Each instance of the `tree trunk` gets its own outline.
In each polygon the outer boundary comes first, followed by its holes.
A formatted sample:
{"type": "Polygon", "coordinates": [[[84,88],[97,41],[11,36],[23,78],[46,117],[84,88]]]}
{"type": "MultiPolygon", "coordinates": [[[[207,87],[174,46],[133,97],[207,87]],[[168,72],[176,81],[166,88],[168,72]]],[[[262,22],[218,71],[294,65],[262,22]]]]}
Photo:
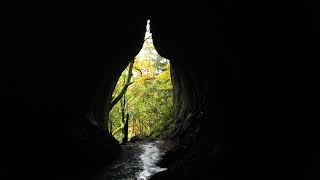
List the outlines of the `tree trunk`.
{"type": "MultiPolygon", "coordinates": [[[[124,95],[125,97],[125,94],[128,88],[132,83],[131,81],[133,65],[134,65],[134,60],[132,60],[129,65],[128,74],[127,80],[124,80],[125,82],[123,87],[119,94],[112,100],[108,109],[108,115],[109,113],[117,102],[119,102],[124,95]]],[[[124,99],[124,104],[121,104],[122,120],[122,125],[124,122],[124,115],[125,101],[124,99]]],[[[123,126],[121,126],[118,128],[113,132],[112,131],[112,127],[111,127],[109,132],[113,135],[117,133],[117,132],[123,128],[123,126]]]]}
{"type": "Polygon", "coordinates": [[[109,112],[113,107],[123,96],[126,92],[128,87],[132,84],[131,80],[132,74],[132,72],[134,61],[133,59],[130,63],[128,73],[128,77],[124,86],[120,92],[111,102],[111,103],[110,107],[109,112]]]}
{"type": "Polygon", "coordinates": [[[113,136],[121,130],[122,130],[122,131],[124,135],[124,131],[123,129],[125,125],[125,106],[126,102],[125,99],[125,95],[124,93],[123,100],[124,101],[120,101],[120,104],[121,108],[120,106],[121,112],[121,122],[120,120],[121,126],[119,127],[113,132],[112,133],[113,136]]]}
{"type": "Polygon", "coordinates": [[[125,124],[125,95],[122,103],[121,101],[121,115],[122,119],[121,119],[123,124],[124,122],[125,124]]]}
{"type": "Polygon", "coordinates": [[[124,127],[124,134],[123,143],[129,142],[128,141],[128,129],[129,119],[129,115],[127,112],[126,117],[126,119],[124,127]]]}

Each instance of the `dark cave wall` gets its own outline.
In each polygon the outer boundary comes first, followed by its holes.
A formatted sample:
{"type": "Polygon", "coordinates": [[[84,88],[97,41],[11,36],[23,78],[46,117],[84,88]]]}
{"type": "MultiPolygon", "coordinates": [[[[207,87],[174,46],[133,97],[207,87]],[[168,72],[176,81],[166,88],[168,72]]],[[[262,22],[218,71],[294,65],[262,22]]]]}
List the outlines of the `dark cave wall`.
{"type": "MultiPolygon", "coordinates": [[[[168,13],[153,17],[152,31],[154,35],[153,39],[158,52],[172,62],[174,75],[180,75],[173,78],[174,88],[177,127],[171,137],[177,144],[176,148],[165,155],[164,159],[160,164],[169,170],[158,174],[152,179],[235,179],[241,177],[248,179],[268,179],[280,174],[278,177],[292,176],[294,178],[303,178],[304,172],[302,167],[304,163],[311,162],[311,156],[294,160],[289,157],[299,152],[294,148],[297,140],[309,149],[312,145],[305,140],[313,136],[304,136],[305,142],[301,141],[301,135],[295,136],[294,130],[286,128],[288,123],[295,127],[296,121],[290,115],[291,110],[297,108],[297,102],[288,106],[287,102],[292,102],[290,91],[286,91],[285,95],[280,95],[284,89],[288,88],[285,82],[289,83],[289,79],[279,79],[282,73],[278,71],[283,65],[281,61],[282,56],[274,55],[285,53],[287,49],[275,42],[286,40],[294,34],[288,34],[287,28],[292,30],[289,24],[295,22],[286,19],[287,24],[281,24],[282,20],[281,11],[274,11],[273,17],[269,14],[267,8],[258,10],[250,9],[244,5],[233,6],[224,4],[223,8],[214,8],[219,6],[211,6],[195,13],[189,9],[180,9],[178,14],[168,13]],[[286,116],[290,116],[290,122],[286,121],[286,116]],[[285,134],[290,134],[290,138],[283,136],[285,134]]],[[[303,53],[307,48],[298,49],[299,58],[303,53]]],[[[285,45],[290,49],[296,49],[297,45],[285,45]]],[[[305,40],[296,42],[305,44],[305,40]]],[[[302,127],[304,134],[306,125],[302,127]]],[[[301,17],[306,17],[304,13],[301,17]]]]}
{"type": "MultiPolygon", "coordinates": [[[[66,177],[76,177],[84,179],[98,171],[113,160],[121,152],[118,142],[100,126],[105,117],[105,110],[109,94],[112,89],[112,84],[128,63],[139,51],[142,46],[145,27],[145,20],[138,16],[121,15],[122,11],[115,18],[113,12],[82,11],[81,9],[59,9],[60,11],[49,15],[46,19],[47,30],[44,37],[45,41],[40,48],[33,48],[42,57],[38,59],[32,59],[19,65],[10,80],[17,83],[15,90],[11,86],[10,93],[14,98],[5,98],[16,107],[23,107],[20,112],[25,117],[21,121],[29,127],[18,131],[17,136],[20,143],[16,149],[16,160],[8,160],[12,166],[8,173],[18,177],[22,174],[13,173],[16,162],[26,167],[23,171],[26,177],[40,177],[64,179],[66,177]],[[21,137],[26,137],[28,141],[21,142],[21,137]],[[20,152],[21,147],[26,147],[20,152]]],[[[8,114],[16,114],[13,108],[8,114]]],[[[21,119],[21,117],[14,118],[21,119]]]]}
{"type": "Polygon", "coordinates": [[[179,62],[172,61],[171,66],[171,70],[173,86],[174,110],[174,129],[166,138],[170,139],[178,136],[180,132],[184,128],[188,128],[190,122],[188,121],[193,117],[198,116],[202,116],[205,112],[207,107],[206,104],[207,86],[200,83],[206,83],[208,79],[205,79],[201,82],[193,69],[189,69],[186,67],[179,64],[179,62]]]}
{"type": "MultiPolygon", "coordinates": [[[[165,22],[159,22],[155,21],[153,25],[153,33],[163,35],[157,37],[155,34],[154,41],[156,47],[163,47],[158,49],[159,53],[171,60],[172,64],[172,78],[174,86],[175,114],[176,127],[174,132],[170,135],[170,139],[175,141],[176,147],[165,155],[163,160],[160,164],[165,167],[168,167],[168,171],[160,173],[153,178],[156,179],[210,179],[213,177],[220,177],[223,173],[223,164],[226,159],[223,158],[223,151],[232,151],[224,141],[223,136],[228,137],[224,133],[225,129],[221,125],[223,120],[221,117],[226,105],[229,112],[234,110],[223,100],[228,100],[232,94],[230,90],[233,81],[232,74],[234,70],[231,62],[226,62],[226,58],[224,54],[225,39],[222,38],[218,27],[224,25],[221,21],[217,20],[213,17],[211,26],[207,27],[204,22],[209,19],[197,19],[193,21],[191,17],[184,17],[178,22],[173,18],[168,17],[165,22]],[[168,25],[160,27],[164,23],[168,25]],[[170,47],[175,47],[171,51],[170,47]]],[[[236,134],[237,130],[233,132],[229,130],[230,135],[236,134]]],[[[233,123],[232,118],[224,120],[229,120],[233,123]]],[[[224,157],[233,155],[229,154],[224,157]]]]}
{"type": "MultiPolygon", "coordinates": [[[[175,77],[175,101],[177,127],[170,138],[175,140],[177,144],[176,148],[166,155],[162,164],[169,167],[168,171],[153,178],[172,179],[235,179],[241,177],[248,179],[266,179],[292,176],[298,178],[303,177],[306,163],[308,177],[315,173],[311,159],[313,151],[308,149],[317,143],[314,139],[316,130],[307,130],[310,125],[302,109],[296,92],[288,88],[283,88],[284,84],[294,84],[300,77],[295,77],[293,72],[287,72],[290,77],[282,78],[278,70],[287,70],[293,58],[309,59],[311,54],[306,53],[313,49],[306,39],[312,39],[312,33],[303,29],[304,37],[297,37],[297,24],[301,24],[300,28],[312,29],[312,18],[304,20],[310,14],[301,10],[299,15],[288,18],[272,7],[265,6],[263,10],[232,2],[216,2],[212,4],[192,4],[188,7],[164,5],[158,9],[139,11],[133,7],[103,8],[98,10],[87,5],[59,6],[46,17],[33,23],[34,17],[19,16],[17,23],[26,17],[26,22],[19,27],[12,30],[9,45],[19,46],[22,50],[14,49],[1,72],[4,85],[1,96],[5,105],[2,122],[10,124],[4,124],[4,154],[9,156],[4,161],[6,173],[13,180],[17,176],[45,179],[84,179],[112,161],[120,151],[117,142],[98,126],[94,125],[96,121],[103,121],[108,96],[115,79],[141,47],[145,28],[146,17],[150,18],[155,46],[162,56],[171,60],[175,77]],[[296,125],[293,121],[297,116],[301,120],[296,125]],[[297,49],[297,44],[303,44],[305,48],[297,49]],[[281,63],[290,56],[290,63],[281,63]],[[293,24],[292,28],[285,28],[289,24],[293,24]]],[[[300,64],[292,70],[302,70],[300,64]]]]}

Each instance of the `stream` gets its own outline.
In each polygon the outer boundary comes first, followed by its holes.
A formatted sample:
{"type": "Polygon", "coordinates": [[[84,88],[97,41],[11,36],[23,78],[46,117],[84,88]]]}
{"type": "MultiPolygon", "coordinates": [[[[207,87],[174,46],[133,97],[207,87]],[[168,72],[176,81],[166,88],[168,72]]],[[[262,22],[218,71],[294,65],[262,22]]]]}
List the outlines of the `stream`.
{"type": "Polygon", "coordinates": [[[162,168],[157,166],[156,164],[161,158],[164,154],[159,148],[163,142],[159,141],[155,141],[153,142],[149,142],[129,143],[125,145],[122,145],[123,152],[120,158],[106,168],[99,176],[94,178],[96,180],[147,180],[151,178],[151,176],[158,172],[166,170],[166,168],[162,168]]]}

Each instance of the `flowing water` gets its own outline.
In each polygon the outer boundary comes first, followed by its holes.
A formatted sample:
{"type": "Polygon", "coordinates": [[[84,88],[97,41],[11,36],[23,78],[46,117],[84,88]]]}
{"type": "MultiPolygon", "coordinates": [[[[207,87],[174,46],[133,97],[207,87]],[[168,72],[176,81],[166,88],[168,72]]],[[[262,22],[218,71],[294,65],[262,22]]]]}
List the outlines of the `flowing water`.
{"type": "Polygon", "coordinates": [[[147,180],[151,178],[151,176],[158,172],[166,170],[166,168],[162,168],[156,165],[156,164],[161,158],[164,153],[159,148],[162,142],[160,141],[153,142],[149,142],[134,144],[127,143],[129,144],[123,146],[124,155],[118,160],[104,170],[102,174],[93,179],[100,180],[147,180]]]}
{"type": "Polygon", "coordinates": [[[160,172],[166,170],[166,168],[161,168],[155,165],[159,161],[162,154],[161,154],[156,142],[153,143],[149,143],[144,145],[142,145],[143,149],[143,152],[140,156],[140,160],[142,161],[143,167],[142,165],[143,169],[140,173],[139,172],[138,179],[147,179],[157,172],[160,172]]]}

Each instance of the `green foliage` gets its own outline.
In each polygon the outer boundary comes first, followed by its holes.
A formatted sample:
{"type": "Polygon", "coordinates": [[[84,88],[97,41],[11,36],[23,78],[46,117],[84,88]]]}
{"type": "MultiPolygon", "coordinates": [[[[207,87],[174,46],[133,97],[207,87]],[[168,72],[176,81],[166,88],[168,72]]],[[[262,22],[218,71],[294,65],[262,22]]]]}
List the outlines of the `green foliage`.
{"type": "MultiPolygon", "coordinates": [[[[117,104],[113,107],[109,113],[109,123],[112,127],[112,132],[123,126],[121,110],[121,102],[125,101],[125,113],[129,113],[130,116],[129,121],[129,138],[137,134],[150,135],[153,139],[158,137],[165,131],[165,128],[171,129],[172,124],[173,93],[170,72],[170,65],[168,60],[162,57],[155,51],[152,40],[146,40],[142,49],[135,59],[133,66],[133,75],[131,79],[132,84],[128,88],[125,94],[117,104]]],[[[113,92],[113,98],[119,94],[125,84],[128,74],[129,65],[122,73],[113,92]]],[[[121,142],[123,135],[123,131],[117,131],[113,136],[121,142]]]]}

